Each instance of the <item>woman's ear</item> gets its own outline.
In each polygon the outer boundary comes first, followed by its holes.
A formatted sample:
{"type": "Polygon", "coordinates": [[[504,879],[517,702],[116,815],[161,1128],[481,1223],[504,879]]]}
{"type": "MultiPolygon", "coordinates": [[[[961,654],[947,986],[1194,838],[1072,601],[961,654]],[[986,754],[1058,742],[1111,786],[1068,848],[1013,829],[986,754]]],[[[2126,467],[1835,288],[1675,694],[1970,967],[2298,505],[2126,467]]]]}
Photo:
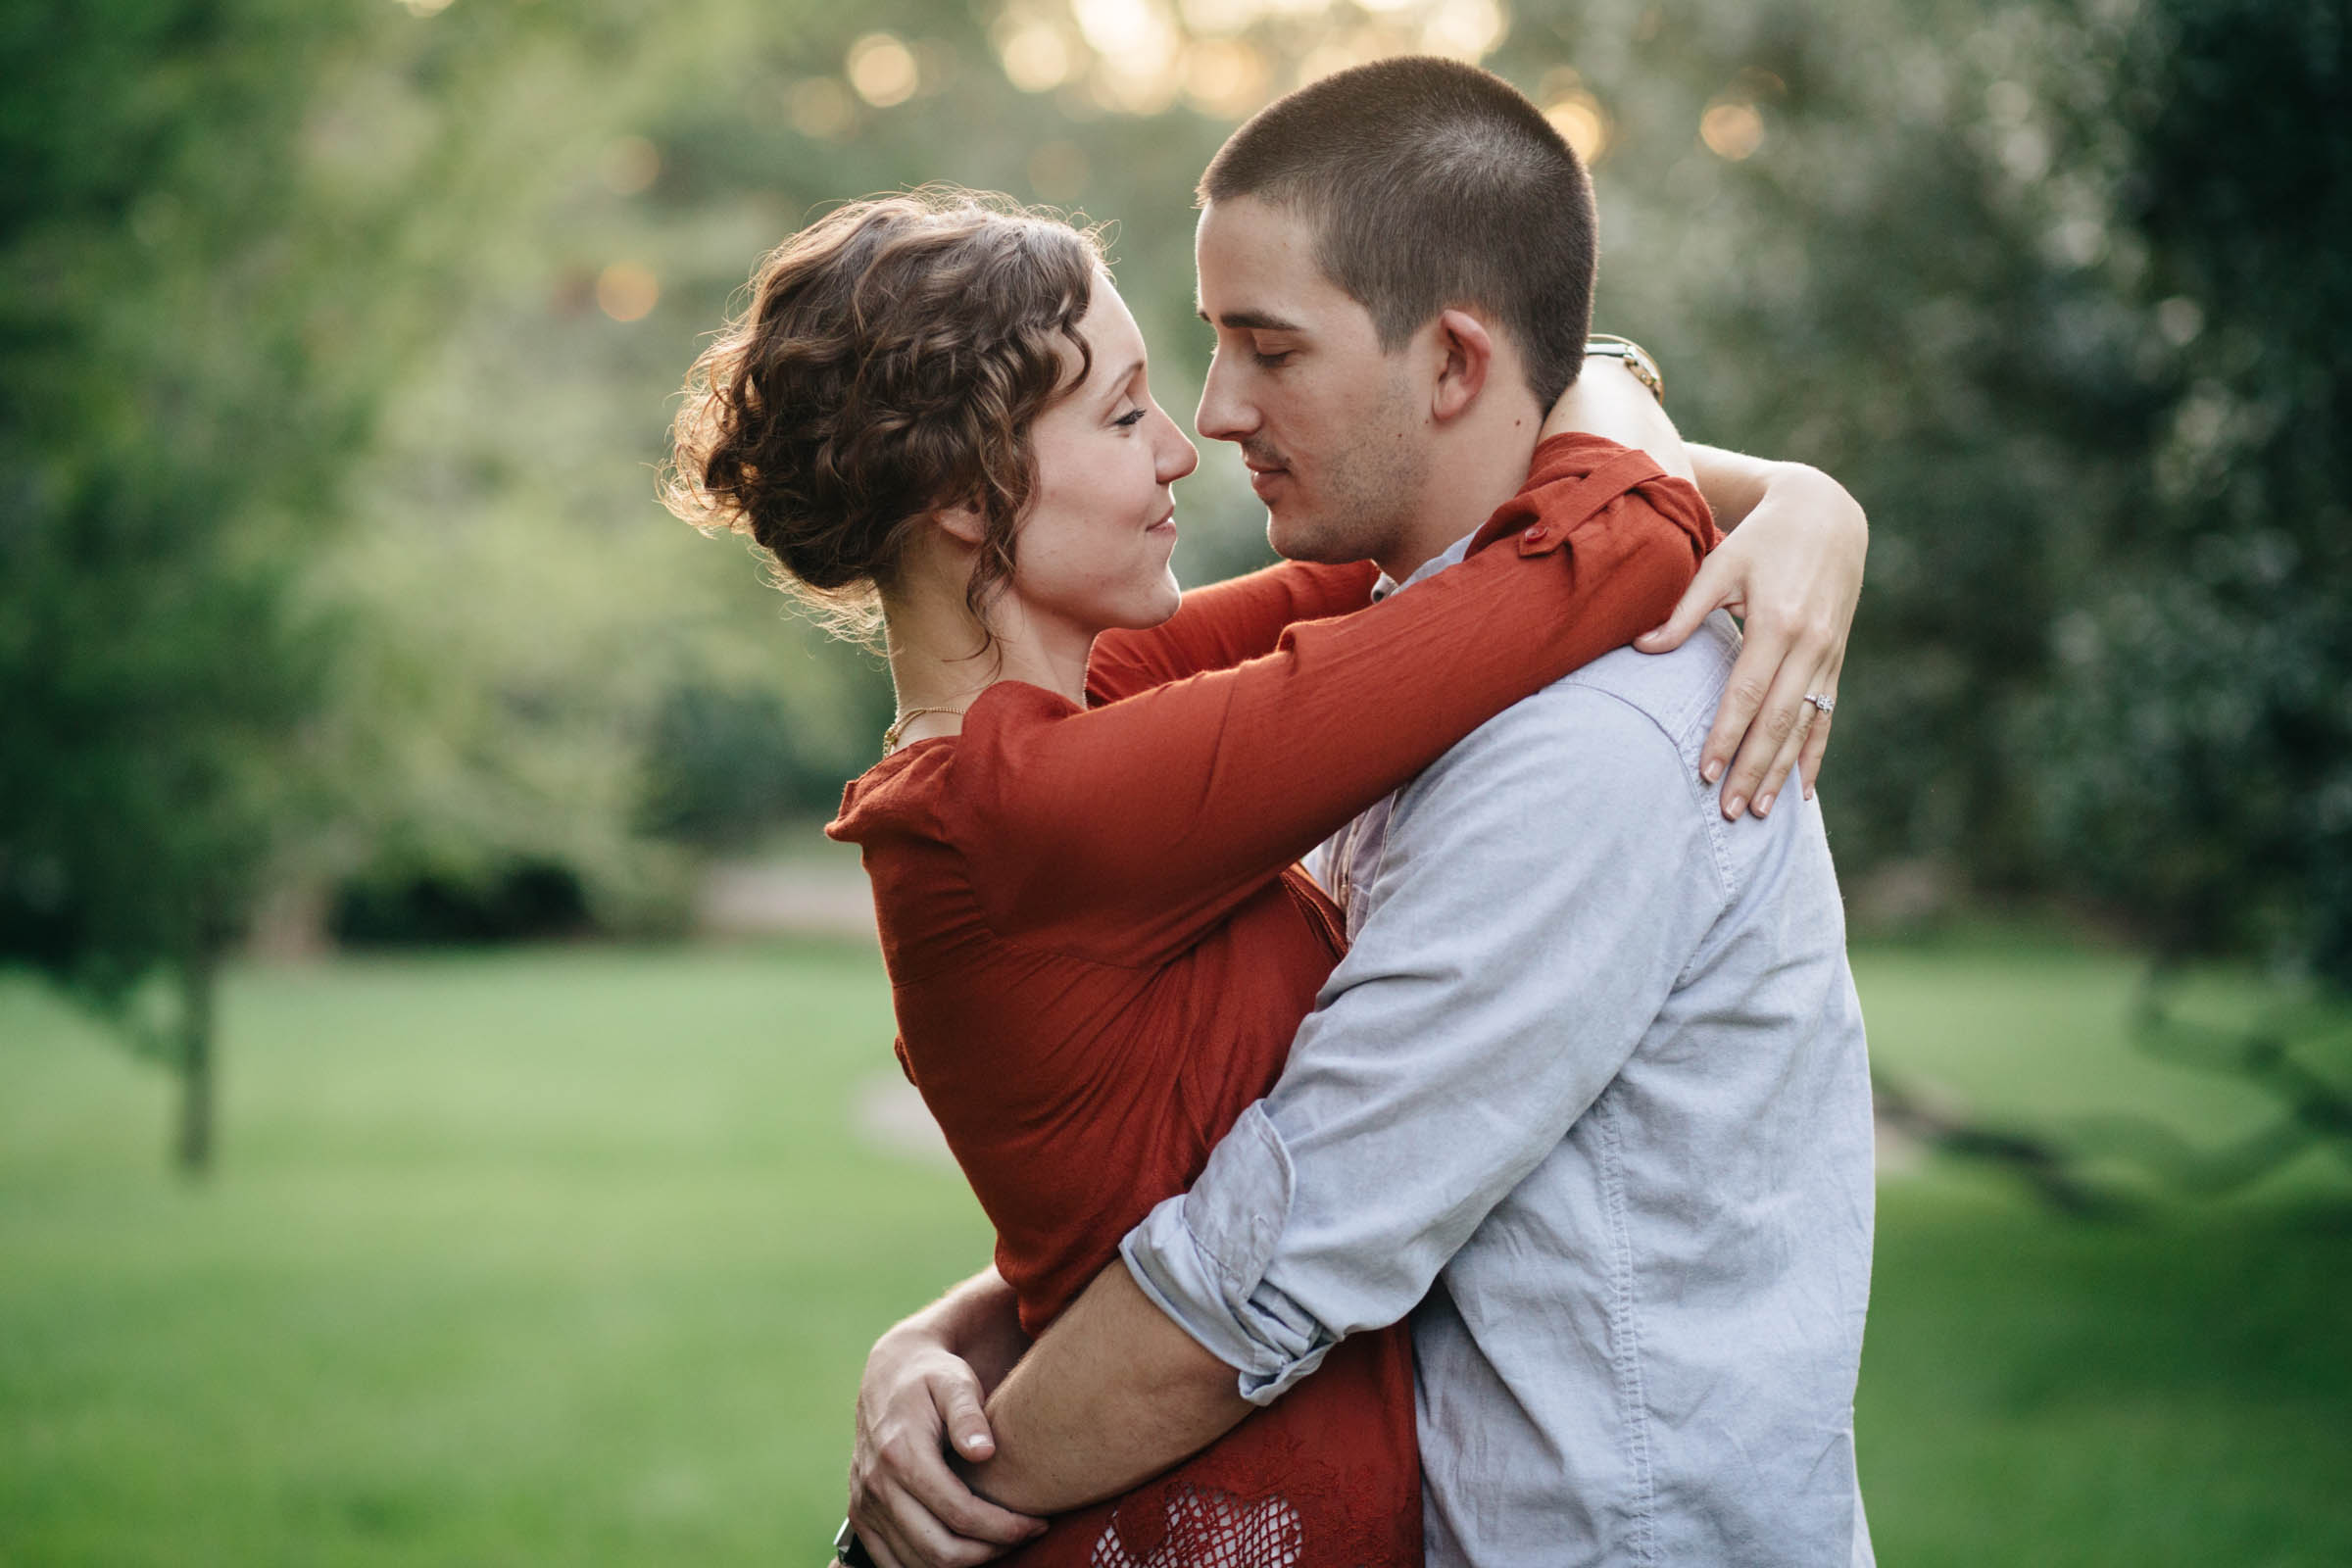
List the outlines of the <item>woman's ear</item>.
{"type": "Polygon", "coordinates": [[[1440,357],[1439,374],[1432,395],[1431,414],[1441,423],[1458,416],[1474,404],[1492,368],[1495,349],[1487,327],[1474,316],[1457,308],[1443,311],[1436,323],[1436,344],[1440,357]]]}
{"type": "Polygon", "coordinates": [[[966,500],[954,506],[935,509],[933,518],[943,531],[965,545],[976,548],[984,542],[987,532],[987,520],[976,504],[966,500]]]}

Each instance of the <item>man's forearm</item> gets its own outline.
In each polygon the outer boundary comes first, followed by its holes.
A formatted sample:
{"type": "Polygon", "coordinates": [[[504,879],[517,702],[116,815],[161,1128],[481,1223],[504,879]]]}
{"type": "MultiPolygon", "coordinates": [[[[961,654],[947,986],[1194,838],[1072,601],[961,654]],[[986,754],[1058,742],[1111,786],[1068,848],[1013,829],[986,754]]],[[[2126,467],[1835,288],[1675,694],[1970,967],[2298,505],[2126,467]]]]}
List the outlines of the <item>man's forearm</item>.
{"type": "Polygon", "coordinates": [[[1113,1260],[1040,1340],[990,1398],[986,1414],[997,1442],[996,1458],[962,1467],[972,1489],[1004,1506],[1031,1513],[1059,1512],[1123,1492],[1203,1447],[1243,1419],[1253,1407],[1239,1396],[1237,1373],[1200,1347],[1144,1295],[1122,1262],[1113,1260]]]}

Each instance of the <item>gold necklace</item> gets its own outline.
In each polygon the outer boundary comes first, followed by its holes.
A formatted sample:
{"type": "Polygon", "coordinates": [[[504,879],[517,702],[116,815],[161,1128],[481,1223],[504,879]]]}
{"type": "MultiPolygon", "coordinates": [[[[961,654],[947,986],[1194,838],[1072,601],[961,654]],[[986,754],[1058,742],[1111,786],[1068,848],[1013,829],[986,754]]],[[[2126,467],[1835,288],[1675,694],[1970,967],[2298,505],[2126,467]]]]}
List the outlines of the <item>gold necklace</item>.
{"type": "Polygon", "coordinates": [[[963,708],[941,706],[937,707],[917,707],[901,711],[883,734],[883,756],[891,755],[900,747],[904,730],[914,719],[928,714],[947,713],[962,714],[963,708]]]}

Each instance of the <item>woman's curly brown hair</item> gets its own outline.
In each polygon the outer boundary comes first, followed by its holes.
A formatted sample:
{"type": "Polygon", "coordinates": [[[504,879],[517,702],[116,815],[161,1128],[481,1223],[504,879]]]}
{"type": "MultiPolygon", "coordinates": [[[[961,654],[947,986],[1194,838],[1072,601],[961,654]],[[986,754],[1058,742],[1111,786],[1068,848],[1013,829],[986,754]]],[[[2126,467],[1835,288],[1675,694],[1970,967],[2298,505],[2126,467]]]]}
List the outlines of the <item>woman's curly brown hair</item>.
{"type": "Polygon", "coordinates": [[[985,519],[985,539],[965,598],[976,618],[1013,571],[1013,528],[1036,480],[1030,426],[1069,377],[1060,342],[1074,348],[1081,381],[1092,364],[1080,330],[1102,256],[1097,234],[1001,197],[942,186],[846,204],[795,234],[760,262],[750,282],[750,302],[692,366],[662,489],[669,510],[701,527],[747,533],[772,558],[778,584],[804,601],[837,633],[870,643],[910,537],[933,510],[969,502],[985,519]]]}

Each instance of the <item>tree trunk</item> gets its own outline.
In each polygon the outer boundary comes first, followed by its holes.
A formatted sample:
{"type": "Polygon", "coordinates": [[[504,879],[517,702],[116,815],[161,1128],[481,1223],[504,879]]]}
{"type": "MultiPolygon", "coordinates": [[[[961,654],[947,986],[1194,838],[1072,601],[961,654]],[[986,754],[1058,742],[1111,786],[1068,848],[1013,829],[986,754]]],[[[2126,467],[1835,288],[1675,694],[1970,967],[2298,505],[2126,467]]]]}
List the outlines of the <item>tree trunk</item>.
{"type": "Polygon", "coordinates": [[[177,1162],[183,1176],[199,1180],[210,1171],[214,1137],[214,1102],[215,989],[219,958],[207,951],[191,956],[179,965],[181,1037],[178,1068],[181,1090],[176,1150],[177,1162]]]}

